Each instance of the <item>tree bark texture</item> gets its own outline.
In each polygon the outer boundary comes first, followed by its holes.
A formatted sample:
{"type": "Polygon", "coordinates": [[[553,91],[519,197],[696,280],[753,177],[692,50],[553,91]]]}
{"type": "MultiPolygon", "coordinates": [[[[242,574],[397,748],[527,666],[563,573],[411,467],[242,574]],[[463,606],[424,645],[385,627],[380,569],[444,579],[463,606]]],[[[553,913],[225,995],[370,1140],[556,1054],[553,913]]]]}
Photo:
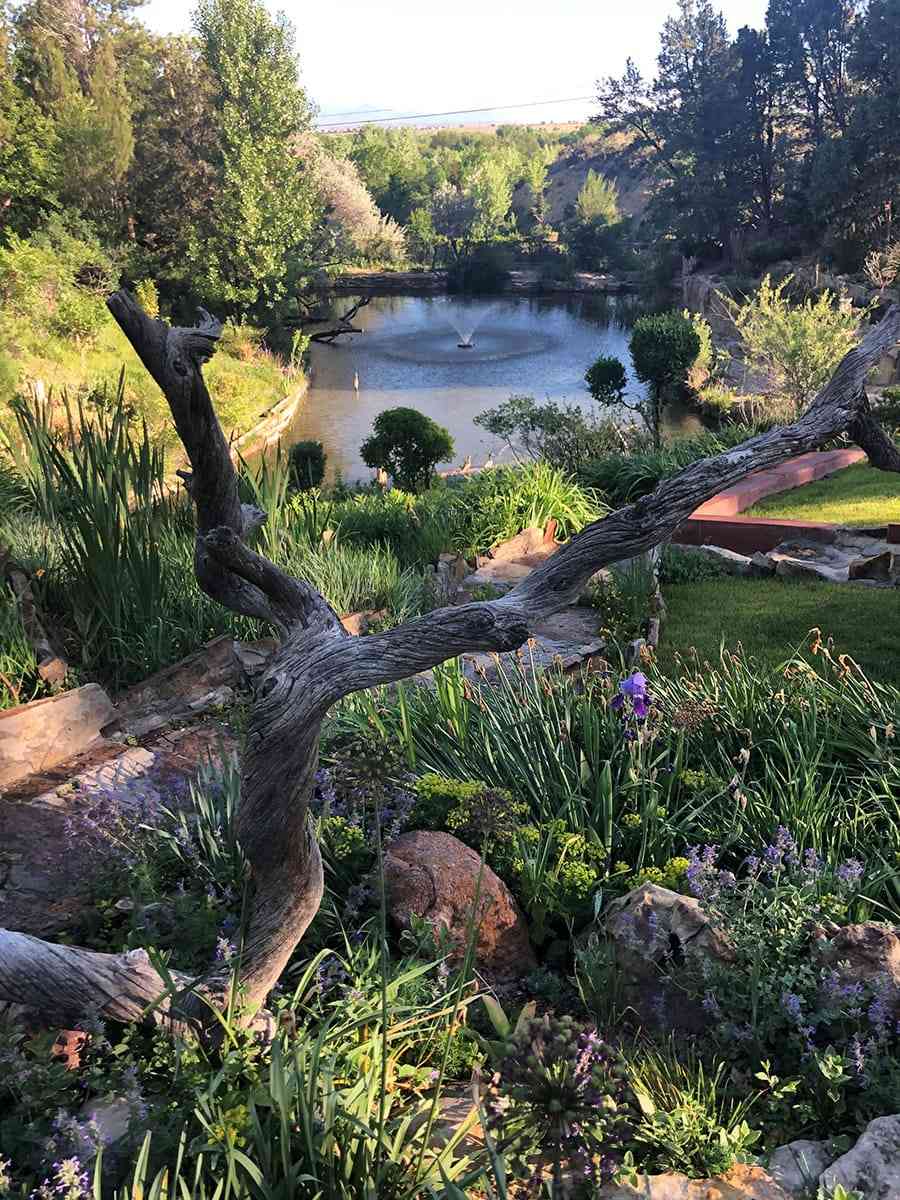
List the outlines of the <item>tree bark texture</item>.
{"type": "MultiPolygon", "coordinates": [[[[267,621],[278,633],[279,645],[256,688],[244,757],[238,834],[251,871],[250,915],[237,977],[249,1009],[262,1005],[319,907],[323,889],[322,865],[309,811],[315,776],[321,723],[330,706],[349,693],[407,678],[463,653],[513,650],[525,643],[534,624],[575,601],[588,577],[610,563],[633,557],[668,539],[699,505],[758,469],[775,466],[847,430],[884,457],[886,439],[868,409],[863,385],[871,369],[900,336],[900,307],[893,307],[845,358],[808,410],[791,425],[770,430],[721,455],[696,462],[641,499],[588,526],[501,599],[440,609],[379,635],[349,638],[332,608],[308,581],[292,578],[252,549],[245,538],[265,516],[240,504],[236,474],[201,372],[213,351],[222,327],[204,311],[196,328],[172,328],[147,316],[129,293],[120,290],[108,299],[111,311],[166,398],[192,467],[186,483],[197,512],[195,567],[200,588],[229,609],[267,621]]],[[[133,1021],[165,988],[144,952],[98,954],[0,930],[0,1000],[19,1004],[59,1024],[69,1024],[93,1005],[109,1018],[133,1021]]],[[[213,971],[196,984],[213,1001],[222,995],[228,981],[213,971]]],[[[196,1018],[195,999],[180,1004],[196,1018]]]]}

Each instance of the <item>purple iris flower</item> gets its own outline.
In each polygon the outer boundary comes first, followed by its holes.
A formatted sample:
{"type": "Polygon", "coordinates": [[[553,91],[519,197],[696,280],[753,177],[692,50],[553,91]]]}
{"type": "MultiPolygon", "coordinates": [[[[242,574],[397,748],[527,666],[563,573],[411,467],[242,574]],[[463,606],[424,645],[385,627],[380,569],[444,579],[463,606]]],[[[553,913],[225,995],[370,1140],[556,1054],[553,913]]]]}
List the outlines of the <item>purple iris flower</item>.
{"type": "Polygon", "coordinates": [[[647,694],[647,678],[642,672],[636,672],[619,683],[619,689],[618,693],[611,702],[614,710],[619,711],[623,709],[626,698],[630,700],[634,716],[640,719],[645,718],[649,711],[649,702],[647,694]]]}

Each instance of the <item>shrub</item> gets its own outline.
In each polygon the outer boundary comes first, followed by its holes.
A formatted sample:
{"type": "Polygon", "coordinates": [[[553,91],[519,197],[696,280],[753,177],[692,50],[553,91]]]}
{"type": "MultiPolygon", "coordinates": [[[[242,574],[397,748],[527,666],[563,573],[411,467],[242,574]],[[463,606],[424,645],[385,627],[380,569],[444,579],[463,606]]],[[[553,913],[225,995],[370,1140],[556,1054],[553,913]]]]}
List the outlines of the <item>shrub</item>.
{"type": "Polygon", "coordinates": [[[324,478],[327,455],[321,442],[313,440],[297,442],[291,447],[289,453],[289,460],[292,484],[299,490],[306,491],[320,487],[324,478]]]}
{"type": "Polygon", "coordinates": [[[517,457],[523,452],[536,461],[540,460],[569,472],[575,472],[585,462],[601,454],[634,448],[634,439],[612,419],[598,419],[574,405],[560,405],[552,400],[540,405],[530,396],[514,395],[498,407],[478,414],[473,422],[503,439],[517,457]]]}
{"type": "Polygon", "coordinates": [[[897,1062],[898,1031],[890,1010],[891,980],[876,975],[866,982],[849,982],[840,970],[817,965],[814,945],[817,926],[848,922],[866,871],[858,859],[825,861],[811,846],[804,849],[782,825],[767,846],[754,850],[734,866],[739,873],[718,867],[719,847],[693,848],[687,877],[690,889],[730,945],[728,961],[688,953],[683,981],[710,1020],[710,1037],[752,1070],[775,1062],[778,1075],[795,1075],[803,1091],[790,1107],[795,1129],[807,1123],[834,1132],[836,1121],[855,1126],[888,1109],[900,1083],[900,1067],[897,1062]]]}
{"type": "Polygon", "coordinates": [[[661,408],[668,397],[686,385],[688,372],[701,350],[701,340],[690,319],[677,312],[641,317],[635,324],[630,341],[630,346],[636,374],[650,388],[650,397],[641,412],[657,446],[660,441],[659,425],[661,408]]]}
{"type": "Polygon", "coordinates": [[[810,298],[799,304],[791,304],[785,293],[793,277],[789,276],[776,286],[767,275],[754,295],[742,303],[724,298],[745,346],[749,363],[754,368],[769,374],[780,393],[797,416],[829,379],[838,363],[856,343],[861,315],[826,291],[816,300],[810,298]]]}
{"type": "Polygon", "coordinates": [[[620,360],[614,356],[600,355],[588,369],[585,375],[585,381],[594,400],[603,405],[620,405],[627,382],[627,374],[624,366],[620,360]]]}
{"type": "Polygon", "coordinates": [[[93,292],[79,287],[74,287],[65,290],[59,295],[52,321],[53,330],[59,335],[83,344],[92,342],[102,329],[109,319],[109,314],[101,297],[93,292]]]}
{"type": "Polygon", "coordinates": [[[368,466],[386,471],[396,485],[407,491],[416,492],[425,490],[430,484],[436,463],[449,460],[454,452],[454,443],[447,430],[415,409],[399,407],[381,412],[375,419],[372,436],[363,443],[360,451],[363,460],[368,466]]]}

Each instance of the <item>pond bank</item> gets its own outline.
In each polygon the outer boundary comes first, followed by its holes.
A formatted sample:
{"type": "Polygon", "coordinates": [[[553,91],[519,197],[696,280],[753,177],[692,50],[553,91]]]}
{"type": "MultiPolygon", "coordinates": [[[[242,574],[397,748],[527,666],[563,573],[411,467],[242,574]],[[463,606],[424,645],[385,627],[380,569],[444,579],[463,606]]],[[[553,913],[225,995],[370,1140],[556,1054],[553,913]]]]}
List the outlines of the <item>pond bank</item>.
{"type": "MultiPolygon", "coordinates": [[[[512,270],[500,293],[515,295],[584,294],[617,294],[634,290],[636,284],[633,276],[617,276],[601,273],[579,272],[565,280],[547,278],[541,271],[530,269],[512,270]]],[[[444,270],[430,271],[355,271],[342,274],[329,282],[329,289],[336,292],[371,292],[375,294],[442,294],[448,292],[448,272],[444,270]]]]}

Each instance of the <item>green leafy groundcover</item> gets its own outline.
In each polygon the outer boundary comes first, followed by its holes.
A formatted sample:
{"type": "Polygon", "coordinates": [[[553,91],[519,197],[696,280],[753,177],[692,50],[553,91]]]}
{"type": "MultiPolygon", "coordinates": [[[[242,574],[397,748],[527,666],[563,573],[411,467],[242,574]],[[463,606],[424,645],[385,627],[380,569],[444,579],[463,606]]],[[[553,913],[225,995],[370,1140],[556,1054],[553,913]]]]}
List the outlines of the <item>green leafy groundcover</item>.
{"type": "MultiPolygon", "coordinates": [[[[588,1193],[614,1172],[674,1169],[702,1178],[798,1137],[851,1139],[872,1117],[896,1110],[898,1045],[884,980],[854,984],[815,958],[815,928],[867,919],[896,920],[900,906],[900,768],[895,741],[900,695],[817,642],[813,654],[776,671],[727,653],[713,664],[626,674],[609,664],[579,678],[508,670],[486,695],[451,663],[437,672],[435,689],[393,689],[351,697],[333,713],[325,729],[314,807],[326,868],[326,901],[270,1000],[279,1031],[270,1045],[240,1030],[238,992],[217,1048],[144,1029],[120,1030],[91,1018],[78,1070],[68,1071],[48,1053],[51,1038],[7,1030],[0,1051],[0,1189],[13,1196],[100,1196],[170,1196],[232,1197],[458,1197],[511,1194],[506,1186],[575,1165],[588,1193]],[[444,828],[473,846],[508,883],[525,913],[541,966],[516,989],[491,994],[436,929],[417,921],[399,938],[387,928],[377,866],[384,844],[405,828],[444,828]],[[607,905],[642,880],[696,896],[730,941],[731,959],[665,958],[635,997],[600,933],[607,905]],[[465,1094],[475,1067],[488,1145],[430,1139],[441,1096],[465,1094]],[[117,1096],[130,1127],[124,1140],[102,1155],[86,1102],[117,1096]],[[672,1021],[689,1003],[700,1016],[702,1034],[690,1036],[672,1021]]],[[[96,859],[94,904],[71,938],[106,951],[147,944],[170,969],[197,970],[213,959],[240,964],[247,879],[233,820],[240,801],[238,770],[229,765],[205,772],[189,795],[132,795],[140,820],[122,821],[121,794],[96,796],[69,831],[96,859]]]]}

